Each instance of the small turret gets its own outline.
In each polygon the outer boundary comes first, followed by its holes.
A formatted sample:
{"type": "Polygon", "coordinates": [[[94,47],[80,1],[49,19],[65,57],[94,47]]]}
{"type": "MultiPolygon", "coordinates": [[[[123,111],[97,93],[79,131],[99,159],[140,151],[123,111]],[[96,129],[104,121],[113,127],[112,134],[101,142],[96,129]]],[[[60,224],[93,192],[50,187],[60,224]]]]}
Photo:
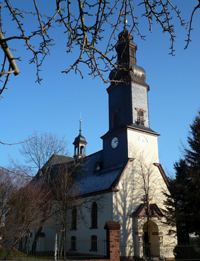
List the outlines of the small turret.
{"type": "Polygon", "coordinates": [[[79,134],[75,139],[73,143],[74,147],[74,157],[79,159],[86,156],[86,147],[87,143],[85,137],[82,136],[81,131],[81,124],[82,120],[80,118],[80,123],[79,134]]]}

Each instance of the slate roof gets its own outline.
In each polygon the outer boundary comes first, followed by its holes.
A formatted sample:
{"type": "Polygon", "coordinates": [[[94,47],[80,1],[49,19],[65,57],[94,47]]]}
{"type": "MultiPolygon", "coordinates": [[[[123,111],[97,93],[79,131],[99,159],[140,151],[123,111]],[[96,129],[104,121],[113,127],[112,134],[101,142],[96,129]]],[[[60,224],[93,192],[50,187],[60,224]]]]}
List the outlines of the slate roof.
{"type": "Polygon", "coordinates": [[[127,128],[131,128],[135,129],[139,131],[140,131],[154,134],[158,136],[161,134],[159,134],[151,129],[151,128],[136,124],[137,123],[134,123],[130,125],[121,125],[114,128],[110,130],[101,137],[101,138],[105,138],[106,136],[114,133],[115,132],[122,131],[127,128]]]}
{"type": "Polygon", "coordinates": [[[74,158],[72,157],[67,156],[63,155],[61,155],[53,154],[47,162],[43,167],[44,168],[50,166],[64,163],[69,162],[74,160],[74,158]]]}
{"type": "Polygon", "coordinates": [[[112,190],[116,185],[117,184],[126,165],[126,162],[107,168],[99,168],[101,169],[96,171],[95,166],[97,162],[102,166],[103,156],[103,151],[99,151],[99,152],[93,154],[87,157],[83,160],[83,164],[79,171],[80,171],[80,175],[77,176],[77,184],[80,190],[79,194],[82,195],[98,192],[101,192],[107,190],[112,190]]]}
{"type": "MultiPolygon", "coordinates": [[[[75,181],[77,185],[79,191],[79,195],[82,196],[95,193],[99,193],[111,191],[115,188],[118,183],[120,178],[127,163],[128,162],[121,163],[117,165],[107,168],[103,168],[103,150],[99,151],[86,157],[79,161],[80,165],[74,176],[75,181]],[[97,170],[96,168],[97,162],[101,169],[97,170]]],[[[47,167],[51,165],[50,174],[51,179],[54,179],[57,174],[59,173],[59,169],[62,169],[62,166],[66,165],[71,166],[74,162],[74,158],[69,157],[65,156],[55,155],[55,153],[45,165],[44,167],[47,167]]]]}

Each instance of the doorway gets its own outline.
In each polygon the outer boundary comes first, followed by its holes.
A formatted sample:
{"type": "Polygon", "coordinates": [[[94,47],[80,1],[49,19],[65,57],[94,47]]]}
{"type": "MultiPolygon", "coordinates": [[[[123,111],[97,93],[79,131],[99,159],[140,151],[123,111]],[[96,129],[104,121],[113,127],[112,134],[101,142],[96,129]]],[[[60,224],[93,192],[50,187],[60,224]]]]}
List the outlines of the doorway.
{"type": "Polygon", "coordinates": [[[143,250],[144,256],[149,257],[159,257],[160,255],[159,237],[158,234],[158,227],[155,222],[151,221],[147,222],[144,223],[143,228],[143,250]]]}

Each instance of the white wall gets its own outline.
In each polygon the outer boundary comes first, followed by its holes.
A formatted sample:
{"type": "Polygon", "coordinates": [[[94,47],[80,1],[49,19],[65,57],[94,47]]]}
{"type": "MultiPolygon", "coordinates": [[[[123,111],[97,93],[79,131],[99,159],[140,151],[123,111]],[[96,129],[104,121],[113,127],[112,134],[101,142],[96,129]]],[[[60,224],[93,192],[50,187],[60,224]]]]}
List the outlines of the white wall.
{"type": "Polygon", "coordinates": [[[71,236],[75,236],[77,239],[77,252],[80,253],[99,254],[97,255],[105,254],[105,249],[102,248],[106,245],[100,242],[106,239],[106,231],[104,228],[106,222],[108,221],[112,221],[112,198],[111,193],[106,193],[108,194],[104,194],[97,196],[93,197],[89,197],[84,200],[88,202],[89,203],[84,204],[78,211],[78,215],[77,230],[71,230],[69,229],[67,234],[67,238],[70,243],[71,236]],[[91,208],[92,204],[95,200],[98,206],[98,222],[97,224],[98,228],[91,229],[91,208]],[[92,235],[96,235],[99,242],[98,245],[98,251],[90,251],[91,247],[91,237],[92,235]]]}
{"type": "Polygon", "coordinates": [[[158,151],[158,147],[157,136],[143,132],[137,131],[133,129],[128,129],[128,157],[131,158],[137,158],[143,156],[150,164],[150,162],[159,163],[158,151]]]}
{"type": "MultiPolygon", "coordinates": [[[[163,203],[165,198],[163,191],[168,191],[167,187],[157,167],[153,165],[153,162],[149,163],[149,157],[146,161],[146,158],[139,158],[141,159],[136,159],[130,162],[126,169],[126,170],[118,185],[119,192],[113,194],[113,217],[115,221],[119,221],[121,225],[120,235],[121,255],[137,255],[142,254],[142,250],[143,242],[140,242],[142,238],[143,232],[143,224],[147,221],[146,217],[142,218],[138,218],[133,216],[134,211],[138,208],[139,205],[144,203],[145,189],[149,188],[149,204],[156,204],[162,210],[164,207],[163,203]],[[125,252],[125,247],[124,249],[123,246],[128,246],[125,252]],[[144,182],[148,183],[148,185],[144,185],[144,182]]],[[[161,221],[157,218],[153,218],[154,222],[158,227],[158,233],[162,232],[162,237],[163,245],[167,245],[167,244],[171,246],[176,244],[176,239],[171,236],[167,235],[170,228],[167,225],[163,224],[164,219],[163,217],[161,221]]],[[[165,254],[167,255],[173,257],[172,249],[174,248],[171,247],[169,252],[165,254]]],[[[157,236],[157,240],[155,236],[154,239],[158,241],[158,234],[157,236]]]]}

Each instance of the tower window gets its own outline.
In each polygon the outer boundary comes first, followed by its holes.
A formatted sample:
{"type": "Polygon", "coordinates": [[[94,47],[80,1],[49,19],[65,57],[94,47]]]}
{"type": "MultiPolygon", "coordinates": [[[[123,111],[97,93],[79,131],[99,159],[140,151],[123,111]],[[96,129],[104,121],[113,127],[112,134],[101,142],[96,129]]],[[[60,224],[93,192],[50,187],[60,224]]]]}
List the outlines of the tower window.
{"type": "Polygon", "coordinates": [[[144,116],[145,111],[141,109],[137,109],[136,107],[137,113],[137,124],[140,125],[144,126],[144,121],[145,123],[144,116]]]}
{"type": "Polygon", "coordinates": [[[85,154],[84,147],[85,146],[81,146],[80,149],[80,153],[81,155],[85,154]]]}
{"type": "Polygon", "coordinates": [[[118,120],[119,116],[118,109],[116,112],[115,110],[112,114],[113,126],[113,128],[117,126],[118,126],[119,122],[119,118],[118,120]]]}
{"type": "Polygon", "coordinates": [[[134,57],[135,57],[135,52],[133,48],[131,48],[131,56],[134,57]]]}

